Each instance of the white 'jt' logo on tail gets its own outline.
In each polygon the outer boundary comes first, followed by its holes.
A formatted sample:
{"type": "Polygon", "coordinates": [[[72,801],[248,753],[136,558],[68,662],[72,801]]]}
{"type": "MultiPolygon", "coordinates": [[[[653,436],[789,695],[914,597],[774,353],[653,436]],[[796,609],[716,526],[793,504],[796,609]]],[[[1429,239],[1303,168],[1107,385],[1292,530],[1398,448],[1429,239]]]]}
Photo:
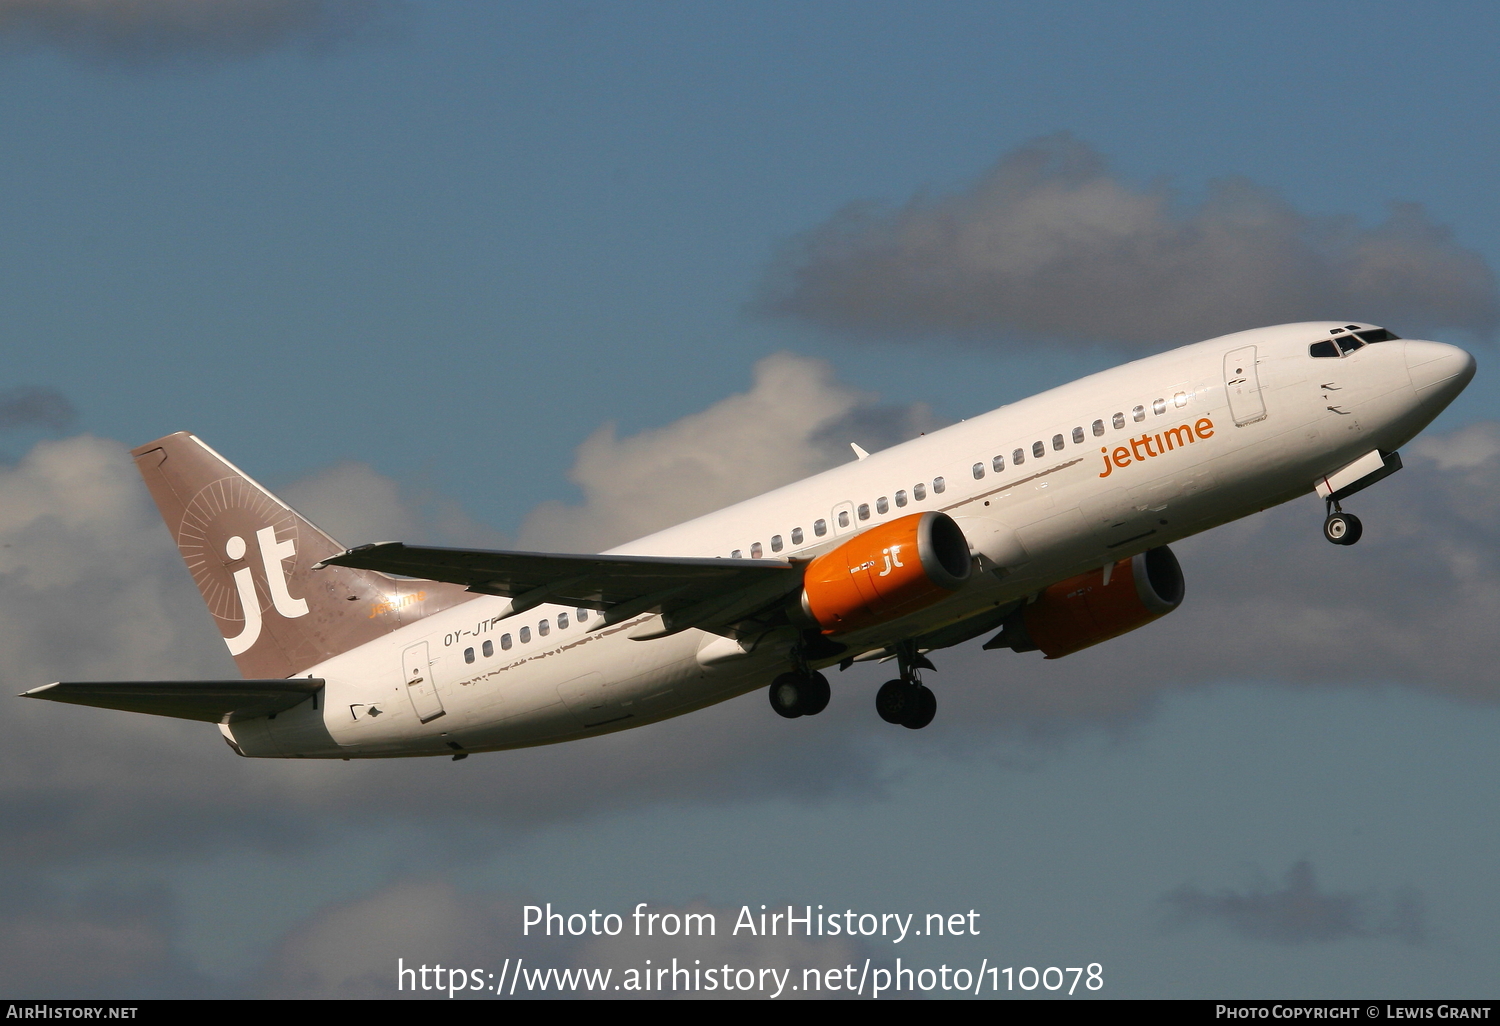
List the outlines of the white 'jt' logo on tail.
{"type": "MultiPolygon", "coordinates": [[[[287,589],[287,580],[281,560],[295,555],[295,541],[277,542],[274,526],[256,531],[256,538],[265,572],[265,577],[275,610],[283,617],[291,619],[306,615],[309,610],[305,600],[292,598],[287,589]]],[[[231,655],[236,656],[249,650],[258,640],[262,626],[261,609],[256,595],[251,567],[247,566],[233,572],[233,577],[246,624],[239,635],[225,640],[231,655]]],[[[246,551],[246,541],[238,535],[229,538],[225,545],[225,553],[232,562],[244,558],[246,551]]]]}

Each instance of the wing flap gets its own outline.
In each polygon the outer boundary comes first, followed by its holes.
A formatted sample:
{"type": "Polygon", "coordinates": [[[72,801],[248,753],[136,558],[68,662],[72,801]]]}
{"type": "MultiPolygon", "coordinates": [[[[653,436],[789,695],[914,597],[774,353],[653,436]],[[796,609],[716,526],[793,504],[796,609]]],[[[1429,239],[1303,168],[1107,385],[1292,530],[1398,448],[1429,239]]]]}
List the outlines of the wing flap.
{"type": "Polygon", "coordinates": [[[66,703],[218,723],[262,716],[290,709],[313,696],[326,683],[318,677],[262,680],[81,682],[56,682],[24,692],[19,696],[66,703]]]}

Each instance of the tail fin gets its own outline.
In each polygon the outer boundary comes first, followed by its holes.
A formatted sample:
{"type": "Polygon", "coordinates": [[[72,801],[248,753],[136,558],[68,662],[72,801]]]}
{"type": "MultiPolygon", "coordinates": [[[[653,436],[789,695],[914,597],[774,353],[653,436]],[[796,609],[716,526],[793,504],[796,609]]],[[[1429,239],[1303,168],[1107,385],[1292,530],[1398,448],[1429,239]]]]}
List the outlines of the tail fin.
{"type": "Polygon", "coordinates": [[[179,432],[132,450],[133,457],[201,593],[244,677],[253,679],[284,678],[416,620],[478,596],[454,585],[392,578],[379,573],[336,567],[313,571],[312,565],[345,549],[190,433],[179,432]]]}

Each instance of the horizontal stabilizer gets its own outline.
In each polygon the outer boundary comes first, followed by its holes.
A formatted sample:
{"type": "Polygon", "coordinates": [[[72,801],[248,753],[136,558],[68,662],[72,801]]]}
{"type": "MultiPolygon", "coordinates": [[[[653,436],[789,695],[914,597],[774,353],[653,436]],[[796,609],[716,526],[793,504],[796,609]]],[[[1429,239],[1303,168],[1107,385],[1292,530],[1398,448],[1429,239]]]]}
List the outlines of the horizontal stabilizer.
{"type": "Polygon", "coordinates": [[[262,716],[287,710],[305,701],[323,687],[324,680],[316,678],[253,680],[85,682],[56,682],[24,692],[20,696],[81,705],[220,723],[262,716]]]}
{"type": "Polygon", "coordinates": [[[322,561],[322,565],[355,568],[462,585],[474,592],[512,598],[514,613],[545,603],[605,610],[630,604],[643,612],[650,608],[679,607],[783,578],[788,592],[801,582],[793,564],[781,559],[742,559],[533,553],[408,546],[397,541],[359,547],[322,561]]]}

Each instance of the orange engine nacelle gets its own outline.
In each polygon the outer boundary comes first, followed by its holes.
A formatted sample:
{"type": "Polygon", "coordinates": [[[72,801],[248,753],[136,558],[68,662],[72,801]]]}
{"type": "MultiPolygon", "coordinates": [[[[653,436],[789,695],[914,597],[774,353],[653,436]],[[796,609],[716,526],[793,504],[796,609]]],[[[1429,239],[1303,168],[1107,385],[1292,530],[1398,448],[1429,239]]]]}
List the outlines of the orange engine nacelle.
{"type": "Polygon", "coordinates": [[[1041,650],[1048,659],[1057,658],[1134,630],[1176,609],[1184,596],[1184,581],[1179,564],[1170,549],[1164,546],[1051,585],[1034,601],[1011,615],[998,642],[1019,651],[1041,650]]]}
{"type": "Polygon", "coordinates": [[[839,547],[812,560],[806,568],[800,609],[826,634],[843,633],[889,621],[932,604],[957,590],[968,577],[972,563],[965,535],[952,518],[942,513],[928,512],[909,515],[865,531],[839,547]]]}

